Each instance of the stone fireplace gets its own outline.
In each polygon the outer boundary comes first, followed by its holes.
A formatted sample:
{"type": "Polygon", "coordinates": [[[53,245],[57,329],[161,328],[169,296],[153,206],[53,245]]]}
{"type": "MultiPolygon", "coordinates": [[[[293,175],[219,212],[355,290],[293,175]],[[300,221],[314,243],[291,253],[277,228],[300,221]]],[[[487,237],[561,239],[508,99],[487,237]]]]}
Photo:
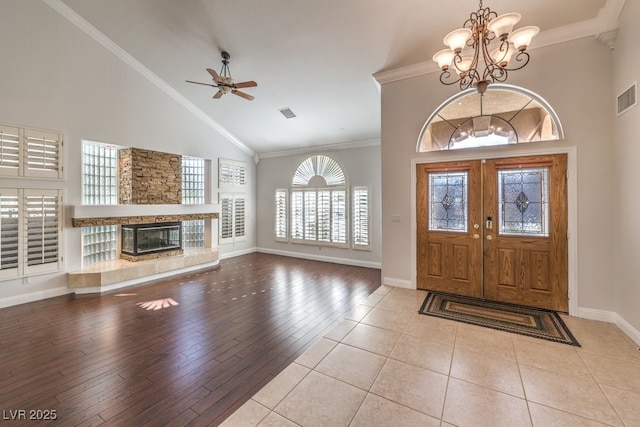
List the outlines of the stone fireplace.
{"type": "Polygon", "coordinates": [[[162,255],[177,255],[183,253],[182,244],[182,222],[169,222],[167,223],[135,224],[121,225],[121,257],[130,261],[137,261],[152,258],[156,258],[162,255]]]}

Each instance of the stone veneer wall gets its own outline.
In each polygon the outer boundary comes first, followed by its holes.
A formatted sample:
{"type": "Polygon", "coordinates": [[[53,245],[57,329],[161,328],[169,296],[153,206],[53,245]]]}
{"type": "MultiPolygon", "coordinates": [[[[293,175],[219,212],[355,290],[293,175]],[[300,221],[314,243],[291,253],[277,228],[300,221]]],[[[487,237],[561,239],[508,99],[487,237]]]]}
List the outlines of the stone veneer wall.
{"type": "Polygon", "coordinates": [[[119,204],[182,204],[182,159],[180,155],[166,153],[135,148],[119,149],[119,204]]]}

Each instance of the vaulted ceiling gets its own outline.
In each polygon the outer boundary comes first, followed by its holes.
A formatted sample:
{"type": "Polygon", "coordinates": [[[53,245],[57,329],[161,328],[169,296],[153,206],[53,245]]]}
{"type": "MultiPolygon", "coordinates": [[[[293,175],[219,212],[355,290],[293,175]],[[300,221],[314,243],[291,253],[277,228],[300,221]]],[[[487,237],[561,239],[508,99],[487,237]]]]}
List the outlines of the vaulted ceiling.
{"type": "MultiPolygon", "coordinates": [[[[44,0],[80,26],[86,19],[90,33],[102,34],[143,66],[146,75],[156,76],[182,99],[208,115],[235,139],[258,153],[262,153],[322,145],[374,140],[380,137],[380,90],[373,76],[421,63],[428,69],[433,53],[442,48],[442,36],[461,25],[478,6],[478,1],[462,0],[437,1],[421,0],[57,0],[44,0]],[[221,69],[220,50],[229,51],[231,76],[237,81],[255,80],[259,86],[242,90],[255,96],[254,102],[230,94],[214,100],[215,88],[190,84],[184,80],[212,82],[205,68],[221,69]],[[290,108],[298,117],[286,120],[280,112],[281,108],[290,108]]],[[[483,5],[499,13],[520,12],[523,20],[517,26],[536,25],[541,28],[540,39],[549,43],[563,34],[594,35],[600,31],[605,18],[600,10],[619,8],[622,0],[528,0],[524,1],[486,0],[483,5]]]]}

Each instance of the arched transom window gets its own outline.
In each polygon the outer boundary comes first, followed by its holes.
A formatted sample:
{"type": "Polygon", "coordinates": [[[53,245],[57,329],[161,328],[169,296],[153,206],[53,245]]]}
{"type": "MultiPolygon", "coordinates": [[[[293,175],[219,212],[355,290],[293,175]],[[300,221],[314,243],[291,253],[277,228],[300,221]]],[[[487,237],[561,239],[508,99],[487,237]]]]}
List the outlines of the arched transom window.
{"type": "Polygon", "coordinates": [[[557,115],[549,104],[540,96],[526,89],[506,84],[491,84],[483,96],[472,88],[459,93],[448,99],[433,112],[423,127],[418,140],[417,151],[421,152],[534,142],[564,139],[562,127],[557,115]]]}
{"type": "Polygon", "coordinates": [[[369,220],[369,187],[352,187],[351,192],[351,205],[348,190],[347,179],[342,167],[333,159],[325,155],[313,155],[301,162],[293,175],[290,190],[280,189],[275,192],[275,240],[297,243],[306,243],[345,247],[349,247],[349,237],[348,232],[351,225],[351,241],[353,249],[370,249],[369,220]]]}

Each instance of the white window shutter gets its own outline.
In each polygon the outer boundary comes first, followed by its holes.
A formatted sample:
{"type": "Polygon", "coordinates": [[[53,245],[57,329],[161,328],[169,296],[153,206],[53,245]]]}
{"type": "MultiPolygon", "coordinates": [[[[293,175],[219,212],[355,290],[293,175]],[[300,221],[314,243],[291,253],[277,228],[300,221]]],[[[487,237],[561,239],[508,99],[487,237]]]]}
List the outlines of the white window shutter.
{"type": "Polygon", "coordinates": [[[60,190],[36,190],[26,189],[24,193],[24,242],[25,274],[38,273],[57,270],[59,266],[60,257],[61,223],[60,190]]]}
{"type": "Polygon", "coordinates": [[[352,247],[355,249],[370,249],[370,233],[369,220],[370,216],[369,199],[369,191],[368,187],[354,187],[352,193],[352,199],[353,203],[352,208],[353,220],[352,218],[353,236],[352,247]]]}
{"type": "Polygon", "coordinates": [[[280,190],[276,190],[275,197],[275,234],[276,240],[287,241],[287,191],[279,189],[280,190]]]}
{"type": "Polygon", "coordinates": [[[240,195],[234,195],[234,210],[233,214],[234,218],[234,236],[235,240],[242,240],[246,237],[245,232],[245,212],[246,200],[244,196],[240,195]]]}
{"type": "Polygon", "coordinates": [[[62,135],[55,133],[30,129],[25,129],[25,176],[43,178],[62,178],[61,158],[62,144],[62,135]]]}
{"type": "Polygon", "coordinates": [[[19,198],[17,189],[0,189],[0,278],[16,277],[18,275],[19,259],[19,198]]]}
{"type": "Polygon", "coordinates": [[[0,175],[9,176],[18,176],[20,172],[20,129],[16,127],[0,125],[0,175]]]}

